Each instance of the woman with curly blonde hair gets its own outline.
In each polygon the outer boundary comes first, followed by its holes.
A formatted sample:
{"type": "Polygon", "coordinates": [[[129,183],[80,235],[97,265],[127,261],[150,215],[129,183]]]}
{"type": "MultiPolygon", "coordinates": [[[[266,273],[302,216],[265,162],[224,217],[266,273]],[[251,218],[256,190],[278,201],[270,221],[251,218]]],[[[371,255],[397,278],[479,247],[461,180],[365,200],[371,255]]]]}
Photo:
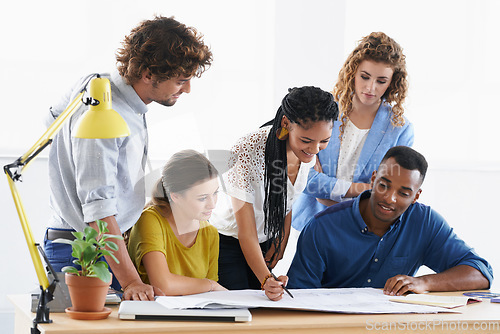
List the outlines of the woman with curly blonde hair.
{"type": "Polygon", "coordinates": [[[297,201],[292,223],[293,227],[300,231],[313,215],[330,205],[354,198],[370,188],[369,179],[388,149],[396,145],[412,146],[414,134],[412,125],[404,116],[403,104],[408,92],[408,86],[405,55],[400,45],[384,33],[375,31],[362,39],[348,57],[339,73],[338,80],[333,91],[334,98],[339,103],[340,120],[335,122],[332,137],[341,140],[331,140],[327,148],[318,154],[318,162],[309,175],[308,184],[304,192],[297,201]]]}

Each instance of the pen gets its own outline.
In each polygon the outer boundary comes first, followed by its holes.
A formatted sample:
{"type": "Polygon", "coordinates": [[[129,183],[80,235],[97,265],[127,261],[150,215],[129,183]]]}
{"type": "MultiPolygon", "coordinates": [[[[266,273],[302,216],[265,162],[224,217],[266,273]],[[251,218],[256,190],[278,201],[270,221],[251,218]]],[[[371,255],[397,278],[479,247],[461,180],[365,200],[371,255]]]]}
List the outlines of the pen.
{"type": "MultiPolygon", "coordinates": [[[[294,297],[290,292],[285,286],[282,286],[285,292],[292,298],[294,298],[294,297]]],[[[279,281],[277,277],[271,272],[271,274],[276,281],[279,281]]]]}

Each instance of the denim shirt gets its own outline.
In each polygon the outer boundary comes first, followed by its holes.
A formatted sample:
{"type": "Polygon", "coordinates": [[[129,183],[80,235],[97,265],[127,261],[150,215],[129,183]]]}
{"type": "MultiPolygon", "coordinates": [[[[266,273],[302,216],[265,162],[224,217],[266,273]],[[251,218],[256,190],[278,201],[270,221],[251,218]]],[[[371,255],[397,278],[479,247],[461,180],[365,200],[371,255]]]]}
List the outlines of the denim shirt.
{"type": "MultiPolygon", "coordinates": [[[[309,173],[307,186],[296,201],[292,215],[292,226],[300,232],[311,217],[327,207],[319,202],[315,198],[329,199],[339,202],[344,201],[344,196],[351,185],[351,182],[337,178],[336,175],[341,143],[339,139],[341,121],[335,121],[331,138],[327,148],[318,153],[318,158],[321,164],[323,173],[319,173],[312,168],[309,173]]],[[[376,170],[387,150],[394,146],[402,145],[407,146],[412,146],[414,141],[414,128],[407,118],[403,126],[396,127],[391,124],[392,108],[388,104],[382,103],[378,110],[363,147],[353,175],[353,182],[369,183],[373,171],[376,170]]]]}
{"type": "MultiPolygon", "coordinates": [[[[145,192],[144,171],[147,154],[147,130],[145,118],[147,107],[131,86],[126,84],[116,70],[110,75],[101,75],[110,79],[112,95],[112,107],[126,120],[131,133],[129,137],[106,139],[85,139],[72,137],[73,128],[78,119],[88,107],[83,105],[62,128],[60,132],[54,137],[49,154],[50,205],[52,210],[52,216],[48,227],[74,229],[80,232],[92,221],[114,215],[122,232],[133,226],[139,217],[145,204],[145,192]]],[[[61,113],[80,91],[87,78],[83,78],[60,102],[51,107],[47,126],[61,113]]]]}
{"type": "Polygon", "coordinates": [[[370,191],[366,191],[353,200],[337,204],[318,214],[306,225],[299,238],[296,253],[288,273],[289,279],[288,288],[321,288],[366,287],[383,288],[388,278],[399,274],[413,276],[423,264],[438,273],[458,265],[468,265],[480,271],[491,283],[493,278],[492,268],[487,261],[477,255],[474,250],[458,237],[442,217],[428,206],[418,203],[413,204],[394,222],[386,233],[381,237],[369,231],[360,213],[359,206],[360,200],[370,198],[370,191]]]}

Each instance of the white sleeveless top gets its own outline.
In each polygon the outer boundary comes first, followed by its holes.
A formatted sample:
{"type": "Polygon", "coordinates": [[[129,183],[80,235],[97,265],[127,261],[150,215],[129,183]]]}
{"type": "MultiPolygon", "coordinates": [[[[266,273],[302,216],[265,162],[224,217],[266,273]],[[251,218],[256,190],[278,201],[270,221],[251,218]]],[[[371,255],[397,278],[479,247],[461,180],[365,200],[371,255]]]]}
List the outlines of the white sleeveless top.
{"type": "Polygon", "coordinates": [[[352,182],[354,173],[363,147],[370,129],[359,129],[348,119],[342,138],[342,141],[339,154],[339,158],[337,166],[337,171],[336,178],[352,182]]]}

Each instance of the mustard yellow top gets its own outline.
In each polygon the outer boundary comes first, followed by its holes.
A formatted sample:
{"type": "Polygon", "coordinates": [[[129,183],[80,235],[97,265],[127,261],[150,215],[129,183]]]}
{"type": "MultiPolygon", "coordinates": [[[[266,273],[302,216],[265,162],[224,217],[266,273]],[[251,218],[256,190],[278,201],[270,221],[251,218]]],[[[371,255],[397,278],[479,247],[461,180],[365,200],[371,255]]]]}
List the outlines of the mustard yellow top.
{"type": "Polygon", "coordinates": [[[166,218],[161,215],[154,207],[149,207],[143,211],[137,223],[132,228],[128,245],[128,251],[131,258],[136,267],[143,282],[149,284],[149,279],[145,269],[142,263],[143,256],[149,252],[156,251],[162,252],[165,255],[170,272],[174,274],[195,278],[207,278],[218,282],[218,269],[219,237],[217,229],[207,221],[201,221],[199,230],[194,244],[189,248],[183,245],[176,237],[166,218]]]}

